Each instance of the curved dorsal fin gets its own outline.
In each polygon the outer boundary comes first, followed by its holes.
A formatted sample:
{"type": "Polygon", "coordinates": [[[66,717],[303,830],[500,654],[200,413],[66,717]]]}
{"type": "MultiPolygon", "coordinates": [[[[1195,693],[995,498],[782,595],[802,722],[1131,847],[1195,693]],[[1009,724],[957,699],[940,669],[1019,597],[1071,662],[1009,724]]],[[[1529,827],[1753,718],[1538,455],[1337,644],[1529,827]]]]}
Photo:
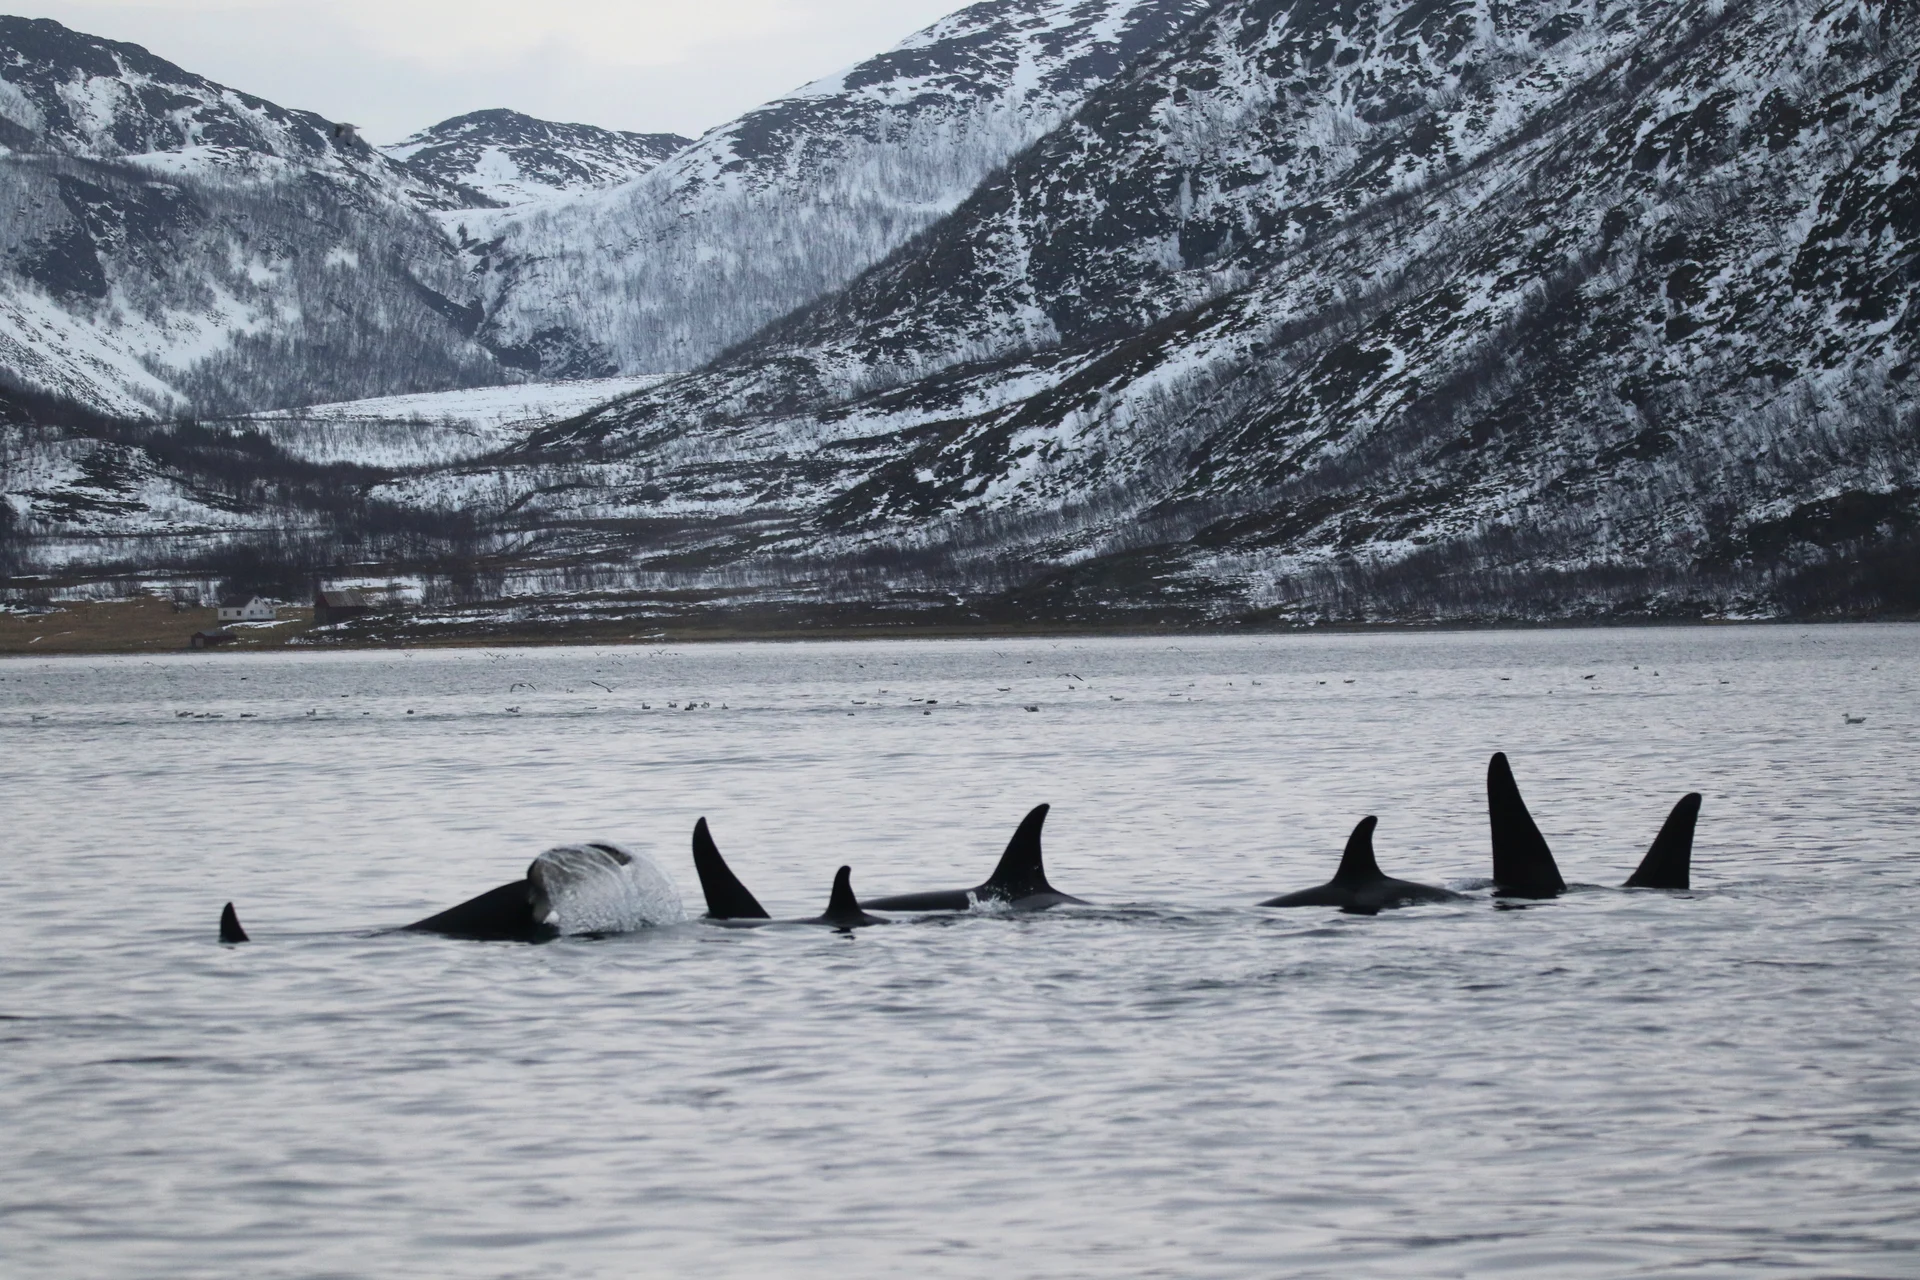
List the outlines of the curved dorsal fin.
{"type": "Polygon", "coordinates": [[[716,919],[767,919],[770,915],[729,869],[711,837],[705,817],[701,817],[697,822],[692,835],[692,855],[707,904],[707,916],[716,919]]]}
{"type": "Polygon", "coordinates": [[[1549,848],[1526,807],[1504,753],[1495,753],[1490,761],[1487,783],[1492,850],[1493,878],[1498,889],[1523,896],[1553,896],[1566,888],[1549,848]]]}
{"type": "Polygon", "coordinates": [[[1043,869],[1041,834],[1050,806],[1044,803],[1032,809],[1022,821],[1010,841],[993,873],[981,888],[990,896],[1003,897],[1010,901],[1040,893],[1053,892],[1043,869]]]}
{"type": "Polygon", "coordinates": [[[1648,851],[1631,877],[1625,882],[1626,886],[1684,890],[1690,888],[1690,860],[1695,828],[1702,800],[1700,793],[1689,793],[1676,803],[1648,851]]]}
{"type": "Polygon", "coordinates": [[[230,901],[224,906],[219,923],[219,938],[222,943],[231,944],[245,943],[251,940],[239,922],[234,906],[230,901]]]}
{"type": "Polygon", "coordinates": [[[843,866],[838,869],[833,885],[829,905],[820,919],[826,923],[849,926],[868,923],[872,919],[862,909],[851,888],[849,867],[843,866]]]}
{"type": "Polygon", "coordinates": [[[1378,818],[1370,815],[1361,820],[1353,830],[1345,847],[1341,861],[1332,882],[1341,885],[1366,883],[1384,878],[1377,864],[1372,839],[1378,818]]]}

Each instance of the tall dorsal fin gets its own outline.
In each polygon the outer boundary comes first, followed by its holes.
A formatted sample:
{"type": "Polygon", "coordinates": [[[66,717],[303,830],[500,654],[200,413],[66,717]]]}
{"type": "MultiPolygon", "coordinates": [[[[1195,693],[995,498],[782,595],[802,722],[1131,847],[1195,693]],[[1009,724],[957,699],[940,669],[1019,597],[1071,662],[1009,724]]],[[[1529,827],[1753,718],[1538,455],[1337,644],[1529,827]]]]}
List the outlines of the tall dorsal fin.
{"type": "Polygon", "coordinates": [[[1384,878],[1377,864],[1372,839],[1378,818],[1370,815],[1362,819],[1353,830],[1345,847],[1341,861],[1332,882],[1341,885],[1363,884],[1384,878]]]}
{"type": "Polygon", "coordinates": [[[250,941],[249,936],[240,924],[233,904],[229,902],[224,906],[219,923],[219,938],[222,943],[231,944],[245,943],[250,941]]]}
{"type": "Polygon", "coordinates": [[[851,887],[849,867],[843,866],[838,869],[833,885],[829,905],[820,920],[830,924],[849,926],[868,923],[872,920],[862,909],[851,887]]]}
{"type": "Polygon", "coordinates": [[[1626,887],[1643,887],[1684,890],[1690,888],[1690,859],[1696,824],[1702,800],[1700,793],[1689,793],[1676,803],[1638,868],[1626,882],[1626,887]]]}
{"type": "Polygon", "coordinates": [[[1032,808],[1017,828],[993,873],[981,888],[990,895],[1011,901],[1039,893],[1053,892],[1043,869],[1041,832],[1051,806],[1044,803],[1032,808]]]}
{"type": "Polygon", "coordinates": [[[1493,878],[1499,890],[1523,896],[1553,896],[1566,888],[1549,848],[1524,803],[1504,753],[1494,753],[1489,766],[1487,785],[1492,849],[1493,878]]]}
{"type": "Polygon", "coordinates": [[[729,869],[711,837],[705,817],[701,817],[697,822],[692,835],[692,855],[707,904],[707,916],[716,919],[768,919],[769,914],[729,869]]]}

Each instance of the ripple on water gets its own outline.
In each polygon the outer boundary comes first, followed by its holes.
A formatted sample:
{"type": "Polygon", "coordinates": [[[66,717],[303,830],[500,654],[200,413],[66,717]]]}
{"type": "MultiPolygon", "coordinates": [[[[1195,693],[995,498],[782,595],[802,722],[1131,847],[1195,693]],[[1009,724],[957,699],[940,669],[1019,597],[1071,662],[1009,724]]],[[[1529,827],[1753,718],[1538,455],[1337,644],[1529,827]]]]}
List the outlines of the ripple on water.
{"type": "Polygon", "coordinates": [[[24,1274],[784,1274],[1309,1276],[1907,1274],[1920,1247],[1912,1190],[1920,1181],[1915,685],[1920,629],[1774,627],[1472,635],[778,645],[16,661],[0,689],[0,794],[8,795],[8,856],[0,861],[0,1111],[12,1158],[0,1166],[7,1263],[24,1274]],[[887,892],[979,883],[1029,805],[1046,800],[1049,878],[1095,905],[1037,915],[986,910],[843,935],[676,924],[666,893],[697,903],[687,833],[709,815],[737,873],[777,915],[812,914],[838,864],[887,892]],[[611,841],[664,880],[575,906],[658,928],[523,947],[381,932],[520,875],[540,849],[611,841]],[[1546,904],[1498,903],[1487,894],[1483,769],[1503,748],[1569,879],[1597,886],[1546,904]],[[1466,890],[1470,900],[1366,918],[1250,904],[1327,878],[1355,818],[1371,812],[1389,873],[1466,890]],[[1692,892],[1618,891],[1677,792],[1705,793],[1692,892]],[[221,948],[212,921],[231,897],[257,941],[221,948]],[[1606,694],[1566,691],[1594,671],[1606,694]]]}

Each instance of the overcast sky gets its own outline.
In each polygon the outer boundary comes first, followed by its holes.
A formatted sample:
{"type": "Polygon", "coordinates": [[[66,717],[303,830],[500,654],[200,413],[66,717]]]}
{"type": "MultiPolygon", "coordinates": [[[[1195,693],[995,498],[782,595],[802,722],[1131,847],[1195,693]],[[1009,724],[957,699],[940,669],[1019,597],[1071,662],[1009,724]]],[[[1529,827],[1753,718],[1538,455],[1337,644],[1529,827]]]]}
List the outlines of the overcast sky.
{"type": "Polygon", "coordinates": [[[90,34],[139,44],[186,69],[287,106],[357,123],[376,143],[387,143],[450,116],[488,107],[511,107],[537,116],[647,132],[698,133],[764,101],[879,52],[969,0],[302,0],[43,0],[39,4],[0,0],[0,10],[57,21],[90,34]]]}

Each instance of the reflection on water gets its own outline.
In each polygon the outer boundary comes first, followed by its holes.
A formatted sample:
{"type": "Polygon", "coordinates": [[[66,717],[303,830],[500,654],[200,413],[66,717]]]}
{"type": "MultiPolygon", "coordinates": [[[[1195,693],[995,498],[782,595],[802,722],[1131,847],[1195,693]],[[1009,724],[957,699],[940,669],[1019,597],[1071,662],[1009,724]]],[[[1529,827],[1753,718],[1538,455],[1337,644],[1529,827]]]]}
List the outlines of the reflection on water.
{"type": "Polygon", "coordinates": [[[0,1129],[0,1239],[8,1274],[189,1275],[959,1275],[1913,1274],[1920,1156],[1920,942],[1911,921],[1920,879],[1919,629],[1781,627],[1358,637],[950,642],[0,661],[0,1129]],[[979,883],[1025,810],[1045,799],[1050,879],[1092,907],[922,920],[856,934],[678,925],[533,947],[378,933],[512,878],[554,844],[605,840],[653,857],[697,904],[687,837],[704,814],[734,869],[774,915],[815,915],[841,862],[869,896],[979,883]],[[1483,768],[1503,748],[1569,882],[1617,886],[1682,791],[1705,794],[1691,894],[1592,888],[1511,912],[1486,897],[1365,917],[1248,905],[1326,879],[1356,818],[1379,814],[1376,848],[1387,873],[1464,889],[1487,875],[1483,768]],[[223,949],[213,923],[231,897],[256,941],[223,949]]]}

